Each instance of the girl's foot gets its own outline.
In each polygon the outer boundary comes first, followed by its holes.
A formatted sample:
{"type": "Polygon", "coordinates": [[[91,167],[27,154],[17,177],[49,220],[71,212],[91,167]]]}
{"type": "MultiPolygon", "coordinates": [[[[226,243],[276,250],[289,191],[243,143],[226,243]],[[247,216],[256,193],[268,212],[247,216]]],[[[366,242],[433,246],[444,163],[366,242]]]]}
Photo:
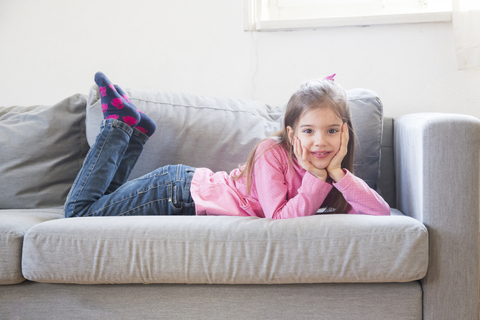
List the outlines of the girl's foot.
{"type": "Polygon", "coordinates": [[[95,75],[95,81],[99,87],[99,91],[101,96],[102,110],[104,114],[104,119],[116,119],[124,122],[131,127],[135,127],[141,119],[140,115],[136,108],[129,100],[125,100],[117,91],[114,86],[103,73],[97,72],[95,75]]]}
{"type": "MultiPolygon", "coordinates": [[[[154,133],[156,129],[156,125],[155,122],[144,113],[138,109],[137,110],[140,115],[140,119],[138,123],[135,128],[150,137],[154,133]]],[[[129,103],[131,103],[128,97],[124,91],[118,86],[114,85],[115,88],[118,93],[129,103]]]]}

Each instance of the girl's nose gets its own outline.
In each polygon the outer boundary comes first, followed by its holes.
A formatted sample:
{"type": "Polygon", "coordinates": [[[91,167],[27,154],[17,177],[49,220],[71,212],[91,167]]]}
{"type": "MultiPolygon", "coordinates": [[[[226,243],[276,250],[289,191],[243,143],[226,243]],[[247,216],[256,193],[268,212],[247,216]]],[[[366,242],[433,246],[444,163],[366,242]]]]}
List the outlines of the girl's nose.
{"type": "Polygon", "coordinates": [[[324,135],[320,134],[318,134],[315,136],[315,140],[314,142],[315,146],[322,146],[326,145],[325,139],[324,135]]]}

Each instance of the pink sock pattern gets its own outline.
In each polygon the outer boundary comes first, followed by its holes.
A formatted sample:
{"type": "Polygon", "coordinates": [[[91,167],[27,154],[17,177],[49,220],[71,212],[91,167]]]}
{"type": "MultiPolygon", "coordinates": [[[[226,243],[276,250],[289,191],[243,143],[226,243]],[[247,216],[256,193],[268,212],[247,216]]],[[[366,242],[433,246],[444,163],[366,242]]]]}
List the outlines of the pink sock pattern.
{"type": "MultiPolygon", "coordinates": [[[[140,116],[140,119],[138,123],[135,127],[135,129],[136,129],[150,137],[154,133],[156,129],[156,125],[155,122],[144,113],[138,109],[137,110],[140,116]]],[[[126,102],[131,103],[130,100],[127,95],[119,86],[116,85],[114,86],[116,90],[123,98],[126,102]]]]}
{"type": "Polygon", "coordinates": [[[140,115],[135,106],[128,100],[123,98],[123,94],[119,93],[115,87],[102,72],[97,72],[95,75],[95,82],[97,83],[101,97],[101,107],[104,115],[104,119],[116,119],[121,121],[134,128],[140,120],[140,115]]]}

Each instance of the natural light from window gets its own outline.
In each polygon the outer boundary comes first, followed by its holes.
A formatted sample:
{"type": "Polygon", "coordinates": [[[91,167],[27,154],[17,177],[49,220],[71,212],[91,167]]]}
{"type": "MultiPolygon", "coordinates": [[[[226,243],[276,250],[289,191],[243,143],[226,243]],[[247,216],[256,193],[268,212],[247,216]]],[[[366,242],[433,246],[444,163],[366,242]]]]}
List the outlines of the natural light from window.
{"type": "Polygon", "coordinates": [[[252,31],[270,31],[331,26],[347,26],[381,24],[412,23],[446,21],[450,21],[452,8],[451,0],[244,0],[245,6],[245,30],[252,31]]]}

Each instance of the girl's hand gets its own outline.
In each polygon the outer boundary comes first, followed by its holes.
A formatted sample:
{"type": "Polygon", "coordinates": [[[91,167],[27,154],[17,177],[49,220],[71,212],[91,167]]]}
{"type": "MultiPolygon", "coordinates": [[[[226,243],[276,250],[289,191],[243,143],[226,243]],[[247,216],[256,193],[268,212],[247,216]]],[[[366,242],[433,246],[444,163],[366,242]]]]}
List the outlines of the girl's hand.
{"type": "Polygon", "coordinates": [[[307,171],[321,180],[326,181],[328,176],[326,169],[320,169],[314,166],[308,159],[310,153],[306,148],[302,147],[300,139],[296,136],[293,140],[294,153],[297,159],[300,166],[307,171]]]}
{"type": "Polygon", "coordinates": [[[339,182],[345,175],[345,174],[342,168],[342,162],[344,158],[347,154],[348,150],[347,148],[349,139],[349,133],[346,121],[342,126],[341,141],[340,147],[336,155],[332,159],[326,169],[328,171],[328,175],[336,182],[339,182]]]}

